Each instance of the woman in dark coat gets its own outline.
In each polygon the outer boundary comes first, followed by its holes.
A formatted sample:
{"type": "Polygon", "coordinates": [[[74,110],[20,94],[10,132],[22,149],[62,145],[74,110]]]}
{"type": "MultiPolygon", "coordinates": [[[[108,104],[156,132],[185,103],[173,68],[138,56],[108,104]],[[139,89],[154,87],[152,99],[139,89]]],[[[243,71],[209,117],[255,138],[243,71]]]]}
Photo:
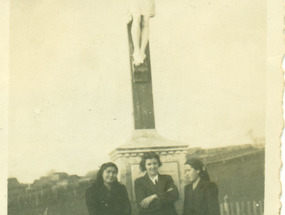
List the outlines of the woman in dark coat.
{"type": "Polygon", "coordinates": [[[120,184],[117,180],[117,176],[118,170],[117,166],[113,163],[109,162],[110,163],[104,163],[101,167],[97,174],[97,178],[95,182],[91,187],[87,189],[86,194],[86,202],[89,214],[90,215],[131,215],[131,209],[130,202],[128,198],[128,194],[126,189],[124,185],[120,184]]]}
{"type": "Polygon", "coordinates": [[[187,160],[184,166],[184,170],[186,178],[188,178],[191,183],[185,186],[184,195],[185,193],[183,215],[220,215],[219,203],[218,198],[218,189],[215,183],[210,181],[209,176],[203,164],[200,160],[196,159],[187,160]]]}
{"type": "Polygon", "coordinates": [[[135,192],[136,200],[139,210],[139,215],[177,215],[174,207],[174,203],[179,197],[177,189],[170,175],[163,175],[159,174],[158,169],[161,165],[160,158],[156,153],[152,152],[148,152],[143,155],[142,160],[140,163],[140,168],[142,172],[146,171],[145,175],[135,180],[135,192]]]}

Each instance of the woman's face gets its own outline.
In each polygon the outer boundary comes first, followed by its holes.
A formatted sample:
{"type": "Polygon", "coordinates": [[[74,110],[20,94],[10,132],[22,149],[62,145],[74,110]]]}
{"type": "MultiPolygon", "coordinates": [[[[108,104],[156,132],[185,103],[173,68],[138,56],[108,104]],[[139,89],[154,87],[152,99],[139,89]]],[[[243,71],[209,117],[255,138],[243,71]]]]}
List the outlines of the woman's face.
{"type": "Polygon", "coordinates": [[[149,159],[146,159],[145,165],[147,173],[148,173],[148,175],[152,176],[156,176],[158,174],[158,170],[159,166],[157,159],[153,158],[149,159]]]}
{"type": "Polygon", "coordinates": [[[184,167],[184,171],[185,177],[191,182],[195,182],[199,177],[200,179],[199,173],[200,171],[195,169],[190,165],[189,164],[185,164],[184,167]]]}
{"type": "Polygon", "coordinates": [[[116,181],[117,177],[117,171],[114,167],[110,166],[111,167],[107,167],[103,172],[103,179],[104,183],[110,184],[116,181]]]}

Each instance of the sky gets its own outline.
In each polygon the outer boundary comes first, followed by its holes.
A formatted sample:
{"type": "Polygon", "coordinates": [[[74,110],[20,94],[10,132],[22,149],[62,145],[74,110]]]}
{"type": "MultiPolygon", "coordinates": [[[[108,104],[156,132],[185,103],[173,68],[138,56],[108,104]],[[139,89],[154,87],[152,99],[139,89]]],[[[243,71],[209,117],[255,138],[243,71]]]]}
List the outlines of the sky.
{"type": "MultiPolygon", "coordinates": [[[[97,169],[100,164],[110,159],[108,155],[115,148],[125,143],[132,133],[133,127],[131,81],[124,4],[122,0],[60,0],[32,0],[28,1],[12,0],[10,4],[10,72],[9,107],[9,177],[17,177],[20,182],[29,183],[53,170],[84,176],[90,170],[97,169]]],[[[265,1],[253,0],[254,1],[241,0],[238,5],[234,0],[201,1],[197,0],[156,0],[156,16],[151,20],[150,46],[155,119],[157,132],[164,137],[185,143],[192,147],[209,148],[252,143],[254,138],[265,138],[265,82],[266,38],[265,1]]]]}

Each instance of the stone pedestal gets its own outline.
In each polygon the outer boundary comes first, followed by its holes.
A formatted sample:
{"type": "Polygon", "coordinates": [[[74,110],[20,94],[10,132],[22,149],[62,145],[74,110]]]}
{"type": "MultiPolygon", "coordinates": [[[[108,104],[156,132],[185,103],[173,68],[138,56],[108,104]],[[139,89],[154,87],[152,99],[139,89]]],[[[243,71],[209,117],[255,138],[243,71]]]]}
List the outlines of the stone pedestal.
{"type": "Polygon", "coordinates": [[[176,203],[176,208],[178,213],[181,214],[184,194],[184,177],[183,166],[186,160],[186,156],[188,145],[184,144],[164,138],[157,133],[155,129],[141,129],[137,130],[134,130],[132,137],[127,141],[127,143],[113,150],[110,154],[111,159],[117,164],[119,169],[118,178],[120,182],[126,185],[132,205],[133,209],[133,214],[136,215],[137,213],[137,209],[135,200],[134,187],[134,183],[135,179],[145,174],[145,173],[140,172],[139,165],[142,156],[144,152],[153,151],[159,154],[162,164],[159,170],[160,174],[168,174],[172,176],[174,182],[178,189],[179,193],[179,199],[176,203]]]}

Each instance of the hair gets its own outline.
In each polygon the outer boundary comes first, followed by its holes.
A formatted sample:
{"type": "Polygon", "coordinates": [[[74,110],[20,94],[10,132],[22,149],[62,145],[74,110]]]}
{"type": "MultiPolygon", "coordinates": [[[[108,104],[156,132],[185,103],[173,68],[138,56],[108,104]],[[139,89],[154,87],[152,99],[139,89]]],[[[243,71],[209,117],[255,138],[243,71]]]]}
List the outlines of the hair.
{"type": "Polygon", "coordinates": [[[199,174],[198,174],[201,179],[204,180],[210,180],[210,178],[205,166],[204,165],[201,160],[194,158],[190,159],[189,159],[185,162],[185,166],[187,164],[189,165],[196,170],[199,170],[199,174]]]}
{"type": "Polygon", "coordinates": [[[145,163],[146,165],[146,160],[149,159],[156,159],[158,162],[159,167],[163,164],[161,163],[159,155],[152,151],[149,152],[145,152],[143,156],[142,155],[142,159],[139,166],[140,166],[140,170],[143,172],[147,171],[146,170],[145,163]]]}
{"type": "MultiPolygon", "coordinates": [[[[108,162],[103,164],[102,164],[97,174],[95,184],[98,185],[103,185],[104,183],[103,176],[103,172],[109,167],[114,167],[117,173],[118,173],[118,167],[112,162],[108,162]]],[[[117,183],[117,179],[116,182],[114,183],[117,183]]]]}

